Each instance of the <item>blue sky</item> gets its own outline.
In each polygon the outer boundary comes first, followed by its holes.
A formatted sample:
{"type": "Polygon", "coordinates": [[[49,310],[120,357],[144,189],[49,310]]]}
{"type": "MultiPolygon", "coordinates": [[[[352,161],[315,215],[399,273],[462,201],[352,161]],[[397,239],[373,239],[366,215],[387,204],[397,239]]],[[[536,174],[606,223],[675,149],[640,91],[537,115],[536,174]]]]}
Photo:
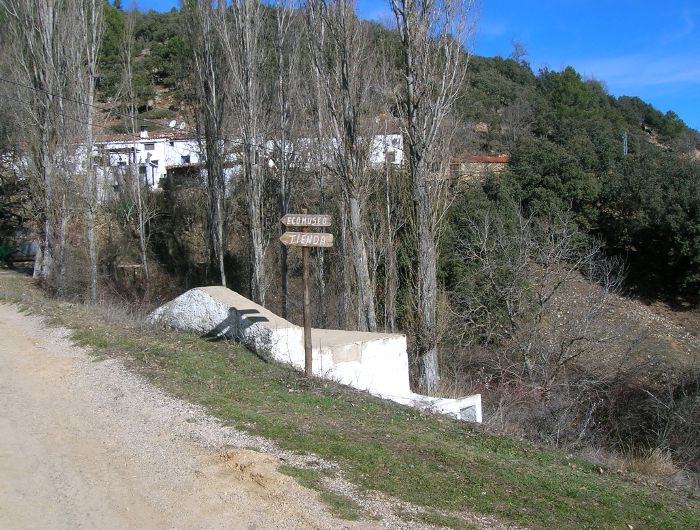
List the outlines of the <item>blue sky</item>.
{"type": "MultiPolygon", "coordinates": [[[[570,64],[585,77],[603,81],[611,94],[639,96],[662,111],[673,110],[691,127],[700,130],[700,0],[482,0],[474,47],[475,54],[486,56],[511,54],[513,38],[522,43],[528,51],[526,58],[535,70],[545,66],[556,71],[570,64]]],[[[357,0],[362,17],[377,19],[389,16],[383,0],[357,0]]],[[[139,0],[140,9],[166,10],[179,4],[178,0],[139,0]]]]}

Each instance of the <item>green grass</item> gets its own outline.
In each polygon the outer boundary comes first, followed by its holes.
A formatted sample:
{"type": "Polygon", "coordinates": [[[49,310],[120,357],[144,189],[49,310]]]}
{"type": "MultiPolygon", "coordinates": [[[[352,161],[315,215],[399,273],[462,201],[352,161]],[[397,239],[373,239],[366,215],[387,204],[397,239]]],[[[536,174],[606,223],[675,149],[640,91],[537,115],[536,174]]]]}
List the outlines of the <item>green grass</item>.
{"type": "Polygon", "coordinates": [[[309,469],[304,469],[284,464],[279,467],[279,471],[284,474],[294,478],[302,485],[308,488],[319,490],[323,489],[322,484],[322,477],[320,471],[309,469]]]}
{"type": "Polygon", "coordinates": [[[457,517],[440,514],[433,511],[429,511],[420,517],[421,520],[433,526],[452,528],[456,530],[472,530],[479,527],[471,523],[457,517]]]}
{"type": "Polygon", "coordinates": [[[332,514],[337,517],[348,520],[359,520],[363,514],[361,507],[355,501],[348,497],[328,490],[323,484],[321,472],[314,470],[296,468],[288,465],[281,465],[279,471],[287,475],[295,478],[299,483],[308,488],[318,490],[322,501],[328,506],[332,514]]]}
{"type": "MultiPolygon", "coordinates": [[[[190,334],[158,330],[145,331],[134,325],[108,323],[99,317],[99,308],[73,306],[70,312],[61,310],[61,304],[47,300],[30,288],[28,279],[5,275],[0,276],[0,297],[20,302],[60,323],[74,329],[76,342],[93,348],[100,354],[121,356],[163,388],[177,396],[203,405],[214,415],[228,423],[274,440],[285,449],[310,453],[339,463],[348,479],[361,488],[376,490],[427,508],[427,517],[456,528],[469,525],[455,514],[468,511],[535,528],[678,528],[700,528],[700,502],[672,489],[625,477],[557,451],[544,449],[522,440],[486,434],[475,426],[399,406],[322,381],[307,381],[299,374],[279,364],[265,362],[233,342],[208,342],[190,334]]],[[[305,470],[300,470],[302,481],[321,481],[305,470]]]]}

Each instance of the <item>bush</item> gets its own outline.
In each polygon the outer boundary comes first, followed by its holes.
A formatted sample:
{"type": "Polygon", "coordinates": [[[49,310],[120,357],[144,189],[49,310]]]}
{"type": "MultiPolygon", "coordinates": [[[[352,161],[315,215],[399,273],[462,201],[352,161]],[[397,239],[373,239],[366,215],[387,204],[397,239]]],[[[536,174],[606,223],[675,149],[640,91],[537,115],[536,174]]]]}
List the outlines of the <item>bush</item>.
{"type": "Polygon", "coordinates": [[[700,462],[700,439],[697,435],[700,431],[700,370],[696,370],[677,376],[661,376],[652,381],[632,376],[624,373],[609,387],[604,405],[597,415],[598,421],[605,426],[609,443],[620,450],[650,451],[655,449],[669,450],[676,462],[697,466],[700,462]]]}

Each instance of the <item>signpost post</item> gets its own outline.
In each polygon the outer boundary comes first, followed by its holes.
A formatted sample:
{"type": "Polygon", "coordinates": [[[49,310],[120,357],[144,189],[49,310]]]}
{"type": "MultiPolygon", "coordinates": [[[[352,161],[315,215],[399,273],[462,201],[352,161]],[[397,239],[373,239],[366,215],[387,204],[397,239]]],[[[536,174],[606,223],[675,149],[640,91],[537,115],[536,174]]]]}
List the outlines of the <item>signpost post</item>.
{"type": "Polygon", "coordinates": [[[305,364],[305,376],[308,378],[312,377],[312,354],[310,300],[310,247],[333,247],[333,235],[329,233],[310,232],[309,227],[327,227],[332,225],[332,216],[325,214],[310,214],[304,209],[301,214],[286,214],[279,221],[287,227],[303,227],[303,232],[286,232],[280,237],[280,241],[286,246],[302,246],[303,261],[304,302],[303,309],[305,364]]]}
{"type": "MultiPolygon", "coordinates": [[[[303,281],[304,285],[303,302],[304,347],[305,357],[305,376],[310,379],[313,375],[312,364],[312,351],[310,297],[310,247],[306,246],[302,247],[303,261],[303,281]]],[[[308,232],[308,228],[304,228],[304,232],[308,232]]]]}

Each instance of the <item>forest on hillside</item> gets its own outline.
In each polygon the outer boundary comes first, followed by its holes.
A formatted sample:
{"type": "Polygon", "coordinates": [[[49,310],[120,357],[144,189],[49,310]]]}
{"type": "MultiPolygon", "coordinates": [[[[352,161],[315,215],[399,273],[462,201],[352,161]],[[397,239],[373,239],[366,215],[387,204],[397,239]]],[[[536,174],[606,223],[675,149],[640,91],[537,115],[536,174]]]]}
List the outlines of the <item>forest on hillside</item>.
{"type": "MultiPolygon", "coordinates": [[[[603,81],[583,79],[574,69],[533,72],[523,56],[509,58],[472,56],[454,110],[460,137],[452,139],[450,156],[469,154],[512,154],[512,161],[505,183],[527,215],[549,215],[554,212],[570,212],[586,233],[603,237],[608,252],[623,254],[629,265],[628,286],[647,297],[696,304],[700,293],[700,248],[692,236],[697,228],[697,185],[694,181],[700,149],[700,133],[687,127],[673,111],[664,114],[638,98],[627,96],[616,98],[607,93],[603,81]]],[[[167,13],[133,12],[134,66],[133,81],[138,115],[148,119],[163,119],[191,115],[195,97],[189,62],[191,53],[182,12],[174,9],[167,13]]],[[[128,14],[108,7],[97,85],[101,103],[112,104],[118,100],[122,76],[121,49],[128,14]]],[[[364,22],[367,37],[391,65],[400,64],[398,37],[376,23],[364,22]]],[[[119,132],[127,129],[124,120],[116,119],[109,129],[119,132]]],[[[274,55],[271,38],[263,42],[265,56],[274,55]]],[[[380,111],[396,113],[386,101],[380,111]]]]}
{"type": "Polygon", "coordinates": [[[1,82],[0,237],[6,250],[35,237],[41,250],[33,274],[56,297],[89,302],[122,301],[149,308],[195,285],[224,284],[293,320],[300,306],[300,255],[278,244],[280,216],[303,209],[334,215],[335,248],[314,252],[315,323],[320,327],[401,332],[409,337],[414,385],[429,394],[483,393],[488,412],[515,431],[557,446],[669,451],[679,463],[700,459],[698,391],[699,367],[661,362],[651,372],[637,362],[633,336],[609,327],[611,302],[620,295],[688,310],[700,303],[700,136],[672,112],[663,114],[637,97],[609,95],[602,80],[585,79],[573,69],[533,71],[520,47],[508,58],[470,56],[469,45],[477,22],[471,1],[390,2],[395,19],[388,25],[358,19],[353,2],[344,0],[187,2],[181,10],[142,13],[95,0],[61,0],[52,13],[47,2],[0,0],[1,82]],[[150,190],[137,173],[100,201],[95,158],[85,156],[100,135],[166,127],[172,118],[191,124],[204,157],[203,167],[187,186],[166,182],[162,190],[150,190]],[[405,163],[399,167],[369,164],[370,137],[387,131],[403,134],[405,163]],[[450,168],[452,159],[476,155],[509,155],[508,167],[467,180],[450,168]],[[237,179],[224,179],[224,165],[232,152],[241,160],[237,179]],[[613,352],[628,360],[614,366],[590,363],[613,352]]]}

